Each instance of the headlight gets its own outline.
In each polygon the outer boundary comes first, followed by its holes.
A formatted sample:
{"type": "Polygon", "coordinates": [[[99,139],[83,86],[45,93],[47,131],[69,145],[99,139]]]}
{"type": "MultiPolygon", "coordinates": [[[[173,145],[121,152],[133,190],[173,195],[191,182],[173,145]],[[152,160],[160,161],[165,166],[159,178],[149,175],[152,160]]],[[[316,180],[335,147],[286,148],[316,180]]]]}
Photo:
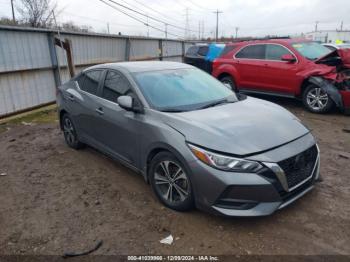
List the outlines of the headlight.
{"type": "Polygon", "coordinates": [[[187,144],[195,156],[200,160],[206,164],[215,168],[220,169],[226,171],[242,172],[251,173],[256,172],[263,168],[263,166],[257,162],[226,156],[211,152],[190,144],[187,144]]]}

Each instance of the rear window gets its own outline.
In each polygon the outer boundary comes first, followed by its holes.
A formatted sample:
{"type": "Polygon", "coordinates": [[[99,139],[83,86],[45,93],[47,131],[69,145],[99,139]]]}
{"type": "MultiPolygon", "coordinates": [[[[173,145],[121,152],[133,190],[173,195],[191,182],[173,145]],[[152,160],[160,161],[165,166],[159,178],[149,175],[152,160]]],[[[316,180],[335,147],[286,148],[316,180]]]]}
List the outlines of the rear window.
{"type": "Polygon", "coordinates": [[[82,89],[83,84],[85,77],[85,76],[82,72],[81,74],[77,76],[74,80],[77,81],[78,84],[80,89],[82,89]]]}
{"type": "Polygon", "coordinates": [[[191,55],[192,56],[197,54],[198,47],[196,46],[192,46],[187,50],[186,55],[191,55]]]}
{"type": "Polygon", "coordinates": [[[258,44],[256,45],[250,45],[245,47],[238,52],[235,56],[237,58],[256,59],[265,59],[265,53],[266,45],[262,44],[258,44]]]}
{"type": "Polygon", "coordinates": [[[198,51],[198,55],[201,56],[206,56],[208,52],[209,48],[208,46],[202,46],[200,47],[199,47],[198,51]]]}
{"type": "Polygon", "coordinates": [[[79,86],[83,91],[96,95],[98,90],[98,87],[102,72],[101,70],[93,70],[82,74],[82,78],[78,80],[79,86]]]}

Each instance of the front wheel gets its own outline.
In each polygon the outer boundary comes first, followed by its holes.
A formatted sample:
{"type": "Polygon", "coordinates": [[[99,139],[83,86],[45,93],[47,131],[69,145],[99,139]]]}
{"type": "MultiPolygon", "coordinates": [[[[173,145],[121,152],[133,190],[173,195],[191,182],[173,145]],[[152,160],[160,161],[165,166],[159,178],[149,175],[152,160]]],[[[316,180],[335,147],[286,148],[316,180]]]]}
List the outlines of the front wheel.
{"type": "Polygon", "coordinates": [[[162,152],[157,155],[152,159],[150,167],[149,176],[151,185],[153,190],[160,201],[166,206],[172,209],[179,211],[186,211],[192,209],[194,205],[194,200],[191,183],[187,172],[184,167],[182,163],[170,153],[166,152],[162,152]]]}
{"type": "Polygon", "coordinates": [[[230,76],[224,76],[226,77],[222,77],[220,80],[223,84],[231,90],[233,91],[237,91],[237,88],[235,83],[232,77],[230,76]]]}
{"type": "Polygon", "coordinates": [[[306,108],[310,111],[314,113],[326,113],[330,111],[334,104],[334,102],[333,101],[325,91],[319,87],[315,85],[311,84],[311,85],[307,86],[303,93],[303,103],[306,108]]]}

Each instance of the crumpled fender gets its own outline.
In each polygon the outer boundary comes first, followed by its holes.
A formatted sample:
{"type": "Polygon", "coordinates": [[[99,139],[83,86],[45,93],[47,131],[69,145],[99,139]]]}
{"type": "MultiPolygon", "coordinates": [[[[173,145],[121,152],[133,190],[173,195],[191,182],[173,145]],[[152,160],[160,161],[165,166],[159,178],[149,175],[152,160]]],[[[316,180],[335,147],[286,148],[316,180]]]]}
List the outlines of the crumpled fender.
{"type": "Polygon", "coordinates": [[[344,67],[349,68],[350,68],[350,49],[341,49],[337,50],[339,56],[340,56],[344,67]]]}
{"type": "Polygon", "coordinates": [[[325,79],[321,77],[313,76],[309,78],[309,82],[320,87],[323,91],[327,93],[334,102],[340,109],[344,109],[343,100],[342,102],[342,97],[339,91],[335,86],[325,79]]]}
{"type": "Polygon", "coordinates": [[[309,63],[305,68],[297,73],[297,75],[305,79],[306,79],[312,76],[321,76],[323,77],[328,76],[328,78],[334,78],[335,79],[337,75],[336,68],[336,67],[329,66],[325,65],[321,65],[319,64],[317,65],[313,63],[309,63]]]}

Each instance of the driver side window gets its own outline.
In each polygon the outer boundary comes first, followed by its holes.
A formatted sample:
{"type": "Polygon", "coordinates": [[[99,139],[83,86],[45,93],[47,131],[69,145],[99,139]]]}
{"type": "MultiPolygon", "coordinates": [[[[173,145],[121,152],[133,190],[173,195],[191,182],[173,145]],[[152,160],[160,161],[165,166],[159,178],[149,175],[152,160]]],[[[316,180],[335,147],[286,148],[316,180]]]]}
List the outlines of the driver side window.
{"type": "Polygon", "coordinates": [[[102,94],[102,98],[117,103],[117,100],[119,96],[125,95],[129,95],[131,94],[131,90],[130,85],[128,81],[121,73],[114,71],[108,71],[105,79],[102,94]]]}

